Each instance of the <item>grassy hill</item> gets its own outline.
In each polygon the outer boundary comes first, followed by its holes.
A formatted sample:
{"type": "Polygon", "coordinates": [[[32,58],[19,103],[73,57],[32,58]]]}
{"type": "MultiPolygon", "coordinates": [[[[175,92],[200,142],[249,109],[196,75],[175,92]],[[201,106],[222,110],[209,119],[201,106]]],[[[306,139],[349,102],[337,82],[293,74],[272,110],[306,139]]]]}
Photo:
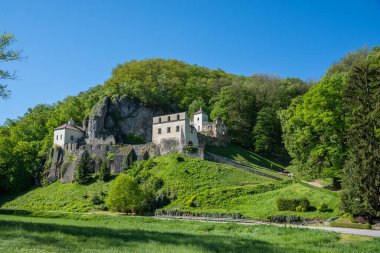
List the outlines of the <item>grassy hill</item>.
{"type": "Polygon", "coordinates": [[[264,157],[259,155],[256,153],[245,149],[235,144],[231,144],[227,147],[223,147],[207,146],[205,151],[215,154],[240,162],[249,164],[270,169],[277,171],[282,171],[284,168],[284,166],[278,163],[272,161],[264,157]]]}
{"type": "MultiPolygon", "coordinates": [[[[178,155],[168,155],[155,158],[139,164],[127,172],[134,176],[138,181],[159,180],[162,185],[159,192],[171,198],[171,203],[163,208],[167,209],[196,212],[219,213],[239,213],[249,218],[264,219],[273,214],[296,215],[309,218],[323,217],[327,218],[337,214],[339,200],[337,194],[320,189],[311,188],[297,183],[291,180],[276,181],[225,165],[178,155]],[[290,197],[307,197],[310,201],[312,206],[317,206],[325,202],[333,209],[333,213],[319,213],[315,211],[302,213],[277,211],[275,202],[279,196],[290,197]]],[[[0,197],[0,208],[30,210],[69,211],[84,212],[104,209],[103,201],[112,182],[103,182],[95,181],[87,185],[54,183],[46,187],[38,188],[17,196],[0,197]]]]}

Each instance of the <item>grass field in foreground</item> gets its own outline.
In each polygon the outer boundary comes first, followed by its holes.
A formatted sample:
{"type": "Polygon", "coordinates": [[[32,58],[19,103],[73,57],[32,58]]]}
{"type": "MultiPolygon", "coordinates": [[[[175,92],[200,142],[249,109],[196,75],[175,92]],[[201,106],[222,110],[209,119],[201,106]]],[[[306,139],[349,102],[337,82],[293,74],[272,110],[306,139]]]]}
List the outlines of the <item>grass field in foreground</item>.
{"type": "Polygon", "coordinates": [[[172,252],[180,253],[185,252],[263,252],[267,253],[276,252],[286,253],[293,252],[377,252],[380,247],[380,239],[358,236],[342,235],[331,232],[294,228],[288,228],[264,225],[249,226],[230,223],[226,224],[182,221],[157,220],[152,218],[136,217],[117,217],[94,215],[71,215],[71,218],[52,218],[24,217],[8,215],[0,215],[0,251],[9,253],[18,252],[104,252],[172,252]]]}

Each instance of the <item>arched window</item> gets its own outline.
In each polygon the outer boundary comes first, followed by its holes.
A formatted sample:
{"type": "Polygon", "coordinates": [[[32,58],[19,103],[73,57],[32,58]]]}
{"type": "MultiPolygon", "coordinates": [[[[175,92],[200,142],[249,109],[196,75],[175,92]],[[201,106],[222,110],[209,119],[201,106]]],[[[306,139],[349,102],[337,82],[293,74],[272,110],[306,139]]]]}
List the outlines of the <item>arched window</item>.
{"type": "Polygon", "coordinates": [[[58,134],[56,137],[56,140],[58,140],[58,134]]]}
{"type": "Polygon", "coordinates": [[[191,141],[189,141],[188,144],[189,146],[193,146],[193,142],[191,141]]]}
{"type": "Polygon", "coordinates": [[[60,135],[60,139],[62,139],[62,135],[60,135]]]}
{"type": "Polygon", "coordinates": [[[74,138],[71,134],[70,139],[72,141],[74,141],[74,138]]]}

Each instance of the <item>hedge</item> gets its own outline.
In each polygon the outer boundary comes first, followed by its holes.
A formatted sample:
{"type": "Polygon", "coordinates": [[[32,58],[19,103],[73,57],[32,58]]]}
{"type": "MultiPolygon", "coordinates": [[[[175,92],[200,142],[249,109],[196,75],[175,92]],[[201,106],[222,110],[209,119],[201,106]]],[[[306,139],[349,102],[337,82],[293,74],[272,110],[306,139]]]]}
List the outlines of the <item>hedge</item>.
{"type": "Polygon", "coordinates": [[[310,206],[310,203],[308,199],[306,198],[296,199],[292,199],[278,198],[276,202],[278,210],[281,211],[296,211],[297,207],[300,206],[302,207],[302,211],[306,211],[310,206]]]}
{"type": "Polygon", "coordinates": [[[366,223],[367,224],[353,223],[342,223],[334,221],[330,223],[330,226],[333,227],[351,228],[360,229],[370,229],[372,228],[370,224],[366,223]]]}

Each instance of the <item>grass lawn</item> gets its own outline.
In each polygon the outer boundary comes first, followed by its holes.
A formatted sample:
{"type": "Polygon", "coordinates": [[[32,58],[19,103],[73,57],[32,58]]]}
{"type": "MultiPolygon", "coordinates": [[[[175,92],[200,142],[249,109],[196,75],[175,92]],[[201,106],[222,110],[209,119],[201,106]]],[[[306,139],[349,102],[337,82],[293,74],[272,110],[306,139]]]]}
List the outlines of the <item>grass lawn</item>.
{"type": "MultiPolygon", "coordinates": [[[[321,217],[326,219],[339,213],[338,207],[339,199],[338,194],[325,190],[306,186],[290,180],[277,181],[222,164],[176,155],[169,155],[158,157],[127,171],[138,180],[143,181],[159,179],[162,185],[158,192],[164,194],[172,200],[164,209],[207,213],[240,214],[247,218],[256,219],[266,219],[270,216],[279,214],[299,216],[312,219],[321,217]],[[278,211],[275,203],[278,197],[296,198],[307,197],[310,201],[312,206],[316,207],[325,202],[331,208],[333,212],[321,213],[313,211],[303,213],[278,211]]],[[[46,187],[37,188],[21,195],[0,197],[0,207],[6,209],[54,211],[85,212],[104,209],[103,201],[112,182],[105,182],[94,181],[88,185],[54,183],[46,187]],[[93,201],[96,195],[97,201],[93,201]]]]}
{"type": "Polygon", "coordinates": [[[285,168],[281,164],[274,162],[259,155],[252,151],[246,150],[239,146],[234,144],[231,144],[227,147],[220,147],[208,146],[206,147],[206,151],[222,156],[223,156],[236,161],[250,164],[270,169],[280,171],[281,171],[285,168]]]}
{"type": "Polygon", "coordinates": [[[156,220],[152,218],[136,217],[116,217],[96,215],[72,215],[68,218],[26,217],[7,215],[0,215],[0,251],[9,253],[18,252],[124,252],[263,252],[352,252],[377,252],[380,247],[380,240],[367,237],[342,235],[331,232],[294,228],[290,228],[262,225],[247,226],[230,223],[225,224],[185,221],[156,220]]]}

